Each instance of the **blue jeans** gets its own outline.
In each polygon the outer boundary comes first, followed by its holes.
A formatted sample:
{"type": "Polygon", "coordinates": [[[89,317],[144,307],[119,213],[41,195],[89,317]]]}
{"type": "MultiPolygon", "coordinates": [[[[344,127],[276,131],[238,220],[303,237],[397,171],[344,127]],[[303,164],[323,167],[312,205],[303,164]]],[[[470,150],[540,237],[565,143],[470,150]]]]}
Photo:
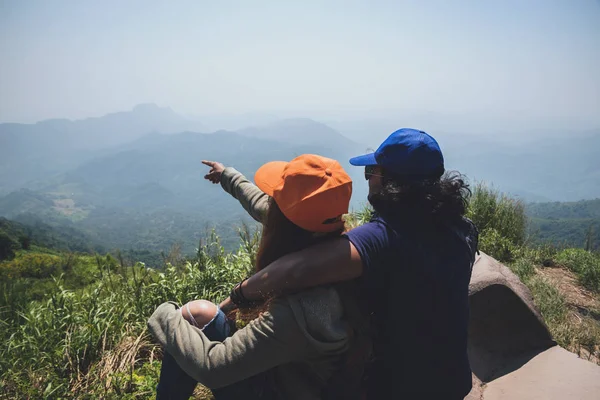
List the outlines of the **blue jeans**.
{"type": "MultiPolygon", "coordinates": [[[[157,400],[188,400],[192,395],[197,384],[196,380],[188,375],[177,363],[173,356],[165,351],[162,363],[159,381],[157,388],[157,400]]],[[[224,341],[231,333],[231,326],[229,320],[219,308],[217,314],[213,320],[203,328],[203,332],[208,339],[214,341],[224,341]]],[[[222,388],[224,389],[213,390],[216,399],[236,398],[242,392],[232,393],[232,389],[222,388]]]]}

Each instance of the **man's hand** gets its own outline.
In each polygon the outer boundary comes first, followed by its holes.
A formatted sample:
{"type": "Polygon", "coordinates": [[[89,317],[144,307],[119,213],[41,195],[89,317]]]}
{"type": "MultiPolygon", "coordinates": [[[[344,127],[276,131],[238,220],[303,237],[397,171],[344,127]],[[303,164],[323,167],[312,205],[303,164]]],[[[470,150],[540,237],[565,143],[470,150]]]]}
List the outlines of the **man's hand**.
{"type": "Polygon", "coordinates": [[[221,182],[221,177],[222,173],[225,168],[225,166],[221,163],[213,161],[202,160],[202,163],[212,168],[210,169],[208,174],[203,177],[208,180],[214,184],[217,184],[221,182]]]}

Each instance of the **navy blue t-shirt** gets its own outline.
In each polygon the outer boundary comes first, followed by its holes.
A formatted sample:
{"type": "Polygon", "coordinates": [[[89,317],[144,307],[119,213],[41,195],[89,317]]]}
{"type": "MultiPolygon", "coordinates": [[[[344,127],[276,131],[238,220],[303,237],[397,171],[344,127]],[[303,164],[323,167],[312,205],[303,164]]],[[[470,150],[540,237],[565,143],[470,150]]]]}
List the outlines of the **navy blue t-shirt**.
{"type": "Polygon", "coordinates": [[[387,221],[376,215],[370,222],[348,232],[346,236],[359,252],[364,266],[363,278],[368,298],[375,357],[374,361],[368,369],[367,378],[370,398],[384,398],[390,393],[399,398],[403,395],[407,398],[463,398],[471,389],[471,372],[467,356],[468,311],[468,287],[476,243],[474,226],[466,219],[451,226],[432,226],[425,228],[420,224],[407,219],[395,222],[387,221]]]}

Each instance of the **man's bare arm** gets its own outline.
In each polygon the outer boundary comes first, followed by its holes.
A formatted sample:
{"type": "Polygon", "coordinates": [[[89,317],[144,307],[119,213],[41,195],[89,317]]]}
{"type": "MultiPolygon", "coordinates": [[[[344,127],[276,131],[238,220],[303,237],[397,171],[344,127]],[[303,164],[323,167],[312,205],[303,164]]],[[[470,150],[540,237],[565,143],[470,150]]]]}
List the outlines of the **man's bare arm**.
{"type": "MultiPolygon", "coordinates": [[[[324,242],[282,257],[255,274],[242,284],[242,292],[247,300],[258,300],[269,296],[296,292],[303,289],[320,285],[354,279],[360,276],[364,270],[361,258],[357,250],[347,238],[341,237],[324,242]]],[[[221,303],[221,308],[228,310],[234,307],[229,298],[221,303]]]]}

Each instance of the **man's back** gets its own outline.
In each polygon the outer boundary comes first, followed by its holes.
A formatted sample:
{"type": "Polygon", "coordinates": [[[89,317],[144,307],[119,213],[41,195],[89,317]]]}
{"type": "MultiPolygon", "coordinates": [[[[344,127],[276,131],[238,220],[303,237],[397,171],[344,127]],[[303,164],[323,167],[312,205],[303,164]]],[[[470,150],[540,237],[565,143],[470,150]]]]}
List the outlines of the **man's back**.
{"type": "Polygon", "coordinates": [[[471,373],[467,356],[468,303],[468,286],[471,272],[472,252],[467,241],[469,233],[466,221],[455,226],[426,226],[413,218],[391,221],[376,217],[370,222],[346,234],[361,255],[365,269],[364,280],[372,314],[372,329],[375,357],[368,373],[369,398],[381,398],[390,393],[397,395],[405,394],[411,398],[463,398],[471,389],[471,373]]]}

